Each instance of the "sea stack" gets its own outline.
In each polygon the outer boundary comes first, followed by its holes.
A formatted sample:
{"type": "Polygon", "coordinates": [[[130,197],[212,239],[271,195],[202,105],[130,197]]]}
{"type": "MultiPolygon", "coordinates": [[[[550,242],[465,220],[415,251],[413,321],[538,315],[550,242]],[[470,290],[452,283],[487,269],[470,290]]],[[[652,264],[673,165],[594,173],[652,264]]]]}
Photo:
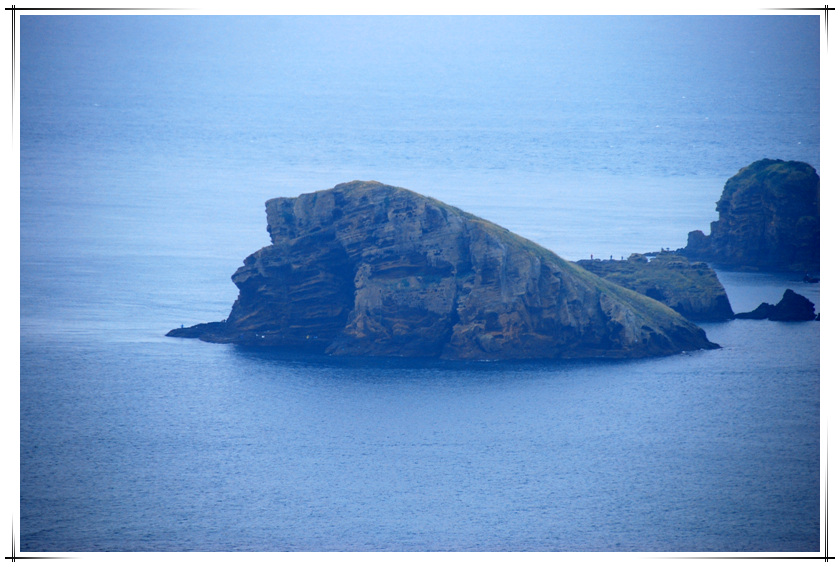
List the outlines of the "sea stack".
{"type": "Polygon", "coordinates": [[[436,200],[405,189],[374,182],[355,181],[295,198],[274,198],[265,203],[271,244],[250,255],[232,277],[240,293],[225,321],[170,331],[169,336],[193,337],[212,342],[304,348],[335,355],[429,357],[472,360],[605,357],[630,359],[718,347],[707,339],[704,331],[661,303],[603,279],[504,228],[436,200]]]}
{"type": "Polygon", "coordinates": [[[689,233],[687,246],[677,252],[693,260],[701,260],[729,268],[775,271],[804,271],[819,272],[820,254],[820,178],[813,167],[803,162],[763,159],[744,168],[726,182],[722,195],[717,204],[719,219],[711,224],[709,236],[698,230],[689,233]]]}

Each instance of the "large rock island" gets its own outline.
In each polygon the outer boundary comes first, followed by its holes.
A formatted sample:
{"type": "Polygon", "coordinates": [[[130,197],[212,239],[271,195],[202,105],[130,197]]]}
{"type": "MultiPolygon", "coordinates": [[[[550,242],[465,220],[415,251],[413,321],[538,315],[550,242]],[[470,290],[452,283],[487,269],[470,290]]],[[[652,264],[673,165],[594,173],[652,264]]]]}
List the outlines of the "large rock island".
{"type": "Polygon", "coordinates": [[[716,206],[720,219],[711,223],[709,236],[698,230],[689,233],[687,246],[677,251],[692,260],[703,260],[729,268],[787,271],[819,271],[820,251],[820,179],[813,167],[803,162],[763,159],[744,168],[726,182],[722,195],[716,206]]]}
{"type": "Polygon", "coordinates": [[[660,302],[605,280],[506,229],[438,201],[401,188],[370,182],[357,181],[293,198],[278,198],[267,201],[268,230],[272,244],[250,255],[232,277],[240,292],[226,321],[171,330],[169,336],[192,337],[207,341],[306,348],[329,354],[381,356],[439,357],[449,359],[503,359],[655,356],[718,347],[706,339],[705,332],[660,302]]]}

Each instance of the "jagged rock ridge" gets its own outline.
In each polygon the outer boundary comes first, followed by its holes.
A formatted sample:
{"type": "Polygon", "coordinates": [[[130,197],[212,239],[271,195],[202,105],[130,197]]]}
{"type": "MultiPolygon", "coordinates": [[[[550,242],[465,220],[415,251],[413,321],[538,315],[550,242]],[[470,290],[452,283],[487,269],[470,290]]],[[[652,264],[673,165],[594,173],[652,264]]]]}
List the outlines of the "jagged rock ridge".
{"type": "Polygon", "coordinates": [[[438,201],[401,188],[370,182],[357,181],[293,198],[276,198],[265,203],[272,244],[250,255],[231,278],[241,291],[226,321],[170,331],[170,336],[196,337],[210,341],[309,348],[331,354],[353,355],[439,357],[450,359],[503,359],[604,357],[639,357],[718,347],[707,340],[703,331],[669,308],[642,295],[613,284],[496,225],[438,201]]]}

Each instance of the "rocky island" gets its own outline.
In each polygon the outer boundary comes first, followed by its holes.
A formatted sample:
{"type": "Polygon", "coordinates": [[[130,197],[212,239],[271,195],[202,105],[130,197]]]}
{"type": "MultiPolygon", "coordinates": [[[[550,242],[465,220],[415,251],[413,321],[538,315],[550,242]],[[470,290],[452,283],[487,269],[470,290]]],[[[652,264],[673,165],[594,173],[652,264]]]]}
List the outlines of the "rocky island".
{"type": "Polygon", "coordinates": [[[745,167],[727,181],[717,207],[719,219],[711,223],[709,236],[698,230],[689,233],[686,247],[676,251],[690,259],[705,261],[728,268],[779,271],[819,272],[820,252],[820,179],[814,168],[804,162],[763,159],[745,167]]]}
{"type": "Polygon", "coordinates": [[[434,357],[447,359],[636,358],[718,347],[707,339],[704,331],[664,304],[602,278],[497,225],[412,191],[375,182],[354,181],[323,191],[267,201],[266,207],[271,244],[250,255],[232,277],[240,293],[225,321],[172,330],[168,336],[197,338],[212,342],[304,348],[335,355],[434,357]]]}
{"type": "Polygon", "coordinates": [[[765,302],[761,303],[757,308],[750,312],[736,314],[734,318],[743,319],[768,319],[772,321],[784,321],[788,322],[799,321],[811,321],[818,320],[819,316],[815,312],[815,307],[814,303],[790,289],[786,289],[781,300],[776,305],[772,305],[765,302]]]}

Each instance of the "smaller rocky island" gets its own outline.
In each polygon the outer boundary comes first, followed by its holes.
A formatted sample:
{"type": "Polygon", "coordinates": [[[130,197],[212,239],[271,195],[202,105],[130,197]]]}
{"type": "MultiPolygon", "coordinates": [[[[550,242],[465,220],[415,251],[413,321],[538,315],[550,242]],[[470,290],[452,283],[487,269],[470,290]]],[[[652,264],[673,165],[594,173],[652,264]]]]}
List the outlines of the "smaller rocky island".
{"type": "Polygon", "coordinates": [[[803,296],[796,293],[792,289],[787,289],[784,293],[782,300],[777,305],[772,305],[765,302],[760,304],[756,309],[750,312],[736,314],[734,318],[743,319],[757,319],[761,320],[766,319],[773,321],[811,321],[818,320],[819,316],[815,314],[815,304],[803,296]]]}
{"type": "Polygon", "coordinates": [[[747,270],[819,272],[820,255],[820,178],[813,167],[803,162],[763,159],[745,167],[727,181],[717,207],[719,219],[711,223],[709,236],[698,230],[689,233],[686,247],[676,251],[689,259],[704,261],[732,269],[747,270]]]}
{"type": "Polygon", "coordinates": [[[733,318],[734,314],[727,295],[714,270],[706,262],[694,262],[674,252],[662,251],[657,253],[633,254],[626,260],[579,260],[577,264],[601,277],[663,303],[692,321],[725,321],[733,318]]]}
{"type": "Polygon", "coordinates": [[[232,277],[240,292],[226,320],[169,331],[168,336],[196,338],[212,342],[287,347],[337,355],[428,357],[471,360],[586,358],[637,358],[719,347],[707,339],[704,331],[665,304],[600,277],[499,226],[434,199],[404,189],[375,182],[354,181],[320,192],[269,200],[266,207],[271,244],[249,256],[232,277]]]}

